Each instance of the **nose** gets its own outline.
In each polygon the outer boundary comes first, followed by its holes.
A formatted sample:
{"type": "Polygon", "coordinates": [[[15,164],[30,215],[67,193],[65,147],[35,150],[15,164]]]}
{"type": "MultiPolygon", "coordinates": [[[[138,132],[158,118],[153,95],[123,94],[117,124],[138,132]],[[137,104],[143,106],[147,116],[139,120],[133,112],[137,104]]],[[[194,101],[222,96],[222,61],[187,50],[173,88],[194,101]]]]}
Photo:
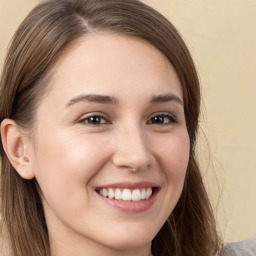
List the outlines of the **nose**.
{"type": "Polygon", "coordinates": [[[149,146],[148,141],[144,132],[138,127],[129,127],[119,132],[117,138],[115,142],[115,151],[113,157],[113,162],[115,166],[125,169],[133,171],[137,171],[142,170],[149,168],[152,164],[154,158],[149,146]]]}

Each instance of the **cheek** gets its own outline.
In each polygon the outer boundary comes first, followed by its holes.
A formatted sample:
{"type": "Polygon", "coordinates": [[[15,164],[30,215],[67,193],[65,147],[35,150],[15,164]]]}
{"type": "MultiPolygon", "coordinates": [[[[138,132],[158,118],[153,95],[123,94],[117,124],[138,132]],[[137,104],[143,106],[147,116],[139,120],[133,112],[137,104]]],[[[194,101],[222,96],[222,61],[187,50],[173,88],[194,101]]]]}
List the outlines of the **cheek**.
{"type": "Polygon", "coordinates": [[[166,217],[170,214],[178,200],[182,192],[184,184],[187,169],[189,160],[190,148],[190,143],[188,133],[185,131],[175,136],[170,136],[169,140],[166,140],[165,144],[162,148],[160,154],[162,155],[161,164],[161,170],[164,176],[164,184],[166,196],[167,204],[165,209],[167,214],[166,217]]]}
{"type": "Polygon", "coordinates": [[[80,187],[82,192],[84,190],[84,186],[93,178],[102,167],[108,157],[108,153],[102,147],[102,143],[100,143],[95,139],[78,134],[72,134],[72,136],[67,132],[60,132],[45,136],[39,136],[36,145],[36,164],[35,169],[38,182],[42,189],[49,190],[61,191],[60,193],[74,191],[75,187],[77,192],[80,187]]]}
{"type": "Polygon", "coordinates": [[[158,213],[158,217],[162,225],[170,215],[179,199],[183,189],[185,177],[189,159],[190,146],[189,137],[185,129],[184,131],[178,133],[174,133],[167,136],[158,147],[158,150],[156,150],[156,158],[160,168],[160,174],[162,177],[162,181],[160,193],[162,199],[160,209],[158,213]]]}
{"type": "Polygon", "coordinates": [[[175,180],[175,179],[179,180],[184,178],[188,164],[189,158],[190,149],[190,145],[188,133],[185,131],[177,135],[170,136],[170,137],[166,139],[159,149],[158,154],[159,158],[161,158],[160,163],[161,161],[162,169],[164,170],[167,180],[172,179],[170,180],[175,180]]]}

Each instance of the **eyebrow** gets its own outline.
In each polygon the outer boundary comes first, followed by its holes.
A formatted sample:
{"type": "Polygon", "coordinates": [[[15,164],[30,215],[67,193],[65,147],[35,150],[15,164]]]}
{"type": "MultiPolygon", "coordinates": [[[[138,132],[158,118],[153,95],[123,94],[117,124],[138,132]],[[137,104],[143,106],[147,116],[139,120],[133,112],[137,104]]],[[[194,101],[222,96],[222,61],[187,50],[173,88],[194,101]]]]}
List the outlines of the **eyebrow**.
{"type": "MultiPolygon", "coordinates": [[[[66,105],[66,107],[68,107],[80,102],[93,102],[103,104],[107,104],[116,105],[120,102],[115,97],[104,95],[92,94],[84,95],[86,94],[81,94],[71,99],[66,105]]],[[[153,96],[150,101],[151,104],[165,103],[166,102],[174,101],[178,103],[183,106],[184,106],[183,101],[177,96],[173,94],[163,94],[161,95],[153,96]]]]}
{"type": "Polygon", "coordinates": [[[184,105],[184,104],[182,100],[177,96],[173,94],[161,94],[163,95],[158,95],[153,97],[150,101],[150,103],[156,104],[157,103],[163,103],[171,101],[174,101],[182,105],[183,107],[184,105]]]}
{"type": "Polygon", "coordinates": [[[118,104],[118,100],[115,98],[110,96],[94,94],[88,94],[90,95],[81,94],[83,95],[79,95],[71,99],[66,105],[66,107],[68,107],[80,102],[93,102],[103,104],[110,104],[114,105],[118,104]]]}

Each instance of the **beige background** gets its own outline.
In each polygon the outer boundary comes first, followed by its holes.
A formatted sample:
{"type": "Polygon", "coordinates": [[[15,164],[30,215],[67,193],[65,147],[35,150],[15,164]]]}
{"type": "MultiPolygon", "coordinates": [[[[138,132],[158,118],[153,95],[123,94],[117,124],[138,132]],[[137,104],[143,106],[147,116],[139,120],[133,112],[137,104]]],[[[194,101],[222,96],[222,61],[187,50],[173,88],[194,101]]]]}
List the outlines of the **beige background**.
{"type": "MultiPolygon", "coordinates": [[[[196,0],[143,0],[159,10],[172,21],[182,34],[190,49],[199,71],[204,101],[202,109],[201,125],[202,129],[200,141],[198,149],[202,163],[203,172],[218,219],[219,225],[225,241],[233,241],[256,236],[256,105],[256,0],[247,1],[243,0],[238,1],[224,0],[206,0],[202,1],[196,0]]],[[[2,64],[4,55],[9,41],[17,26],[28,12],[40,0],[0,0],[0,64],[2,64]]]]}

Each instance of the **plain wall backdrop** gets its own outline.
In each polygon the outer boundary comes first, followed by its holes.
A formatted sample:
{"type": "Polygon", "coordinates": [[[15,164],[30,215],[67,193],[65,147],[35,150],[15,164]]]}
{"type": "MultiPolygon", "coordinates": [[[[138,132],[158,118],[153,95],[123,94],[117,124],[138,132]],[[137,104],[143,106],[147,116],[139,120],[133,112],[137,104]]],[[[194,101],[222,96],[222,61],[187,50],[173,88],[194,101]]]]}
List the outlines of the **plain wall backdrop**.
{"type": "MultiPolygon", "coordinates": [[[[200,124],[202,128],[198,145],[199,156],[206,185],[209,191],[221,231],[225,241],[234,241],[256,236],[256,92],[256,0],[250,0],[167,0],[143,0],[165,15],[180,31],[192,54],[197,67],[201,83],[203,100],[200,124]]],[[[0,67],[2,65],[8,44],[15,30],[22,20],[35,5],[41,1],[38,0],[0,0],[0,67]]]]}

